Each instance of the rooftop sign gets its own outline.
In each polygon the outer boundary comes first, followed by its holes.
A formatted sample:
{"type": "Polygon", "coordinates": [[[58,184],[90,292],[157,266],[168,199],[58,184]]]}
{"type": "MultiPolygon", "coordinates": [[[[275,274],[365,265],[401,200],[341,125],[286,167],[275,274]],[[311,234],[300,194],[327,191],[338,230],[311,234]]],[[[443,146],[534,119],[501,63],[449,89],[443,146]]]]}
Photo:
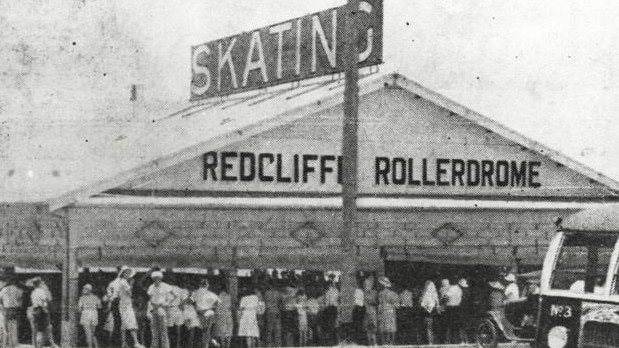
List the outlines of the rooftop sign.
{"type": "MultiPolygon", "coordinates": [[[[192,47],[191,60],[192,77],[191,84],[191,100],[196,100],[225,95],[315,77],[342,72],[343,64],[345,6],[334,8],[255,30],[208,42],[192,47]]],[[[382,0],[362,0],[359,7],[359,67],[370,66],[382,63],[382,0]]]]}

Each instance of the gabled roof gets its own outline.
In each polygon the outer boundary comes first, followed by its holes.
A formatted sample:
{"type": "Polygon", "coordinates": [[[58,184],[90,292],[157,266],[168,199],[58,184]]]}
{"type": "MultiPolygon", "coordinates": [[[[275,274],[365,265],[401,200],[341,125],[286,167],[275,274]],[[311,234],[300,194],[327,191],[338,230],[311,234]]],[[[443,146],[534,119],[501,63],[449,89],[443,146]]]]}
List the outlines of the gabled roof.
{"type": "Polygon", "coordinates": [[[538,142],[528,138],[516,132],[493,120],[463,106],[449,99],[414,82],[399,74],[392,74],[392,84],[404,89],[440,106],[471,121],[503,137],[521,145],[536,153],[549,158],[554,161],[608,187],[610,189],[619,193],[619,182],[596,171],[538,142]]]}
{"type": "MultiPolygon", "coordinates": [[[[144,124],[135,125],[101,135],[98,139],[91,139],[88,150],[70,158],[69,166],[74,166],[73,175],[55,176],[39,182],[21,183],[17,177],[3,189],[7,194],[8,200],[45,201],[54,210],[83,200],[129,181],[194,158],[210,150],[223,147],[336,106],[342,103],[344,84],[342,79],[322,79],[312,81],[293,89],[287,88],[272,89],[258,93],[247,93],[227,99],[213,99],[191,105],[167,117],[144,124]],[[27,195],[14,195],[25,190],[27,195]]],[[[619,183],[601,174],[507,128],[398,74],[374,75],[364,77],[359,84],[361,96],[374,92],[386,87],[403,89],[465,118],[501,136],[555,161],[604,185],[613,191],[619,192],[619,183]]]]}

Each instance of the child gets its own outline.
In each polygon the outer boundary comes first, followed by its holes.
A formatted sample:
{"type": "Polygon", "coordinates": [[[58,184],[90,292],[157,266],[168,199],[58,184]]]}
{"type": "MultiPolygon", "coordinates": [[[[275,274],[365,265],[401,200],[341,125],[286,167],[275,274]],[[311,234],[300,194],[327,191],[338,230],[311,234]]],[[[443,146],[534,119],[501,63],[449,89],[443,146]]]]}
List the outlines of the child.
{"type": "Polygon", "coordinates": [[[95,330],[98,324],[98,311],[101,307],[101,301],[97,296],[92,293],[92,287],[90,284],[86,284],[83,288],[81,296],[78,301],[78,309],[80,312],[80,321],[85,333],[87,346],[90,348],[98,348],[98,343],[95,336],[95,330]]]}
{"type": "Polygon", "coordinates": [[[299,346],[303,347],[307,345],[308,337],[308,332],[307,303],[307,297],[303,289],[297,291],[296,303],[298,318],[298,324],[299,346]]]}

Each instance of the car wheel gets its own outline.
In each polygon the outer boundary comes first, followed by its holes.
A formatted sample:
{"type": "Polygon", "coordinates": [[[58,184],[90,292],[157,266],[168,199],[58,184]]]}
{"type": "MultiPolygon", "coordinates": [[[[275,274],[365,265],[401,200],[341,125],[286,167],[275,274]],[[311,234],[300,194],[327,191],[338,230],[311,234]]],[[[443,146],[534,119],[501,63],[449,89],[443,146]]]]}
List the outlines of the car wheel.
{"type": "Polygon", "coordinates": [[[497,328],[493,321],[489,319],[485,319],[477,326],[476,336],[478,347],[483,348],[497,348],[499,339],[499,333],[497,328]]]}

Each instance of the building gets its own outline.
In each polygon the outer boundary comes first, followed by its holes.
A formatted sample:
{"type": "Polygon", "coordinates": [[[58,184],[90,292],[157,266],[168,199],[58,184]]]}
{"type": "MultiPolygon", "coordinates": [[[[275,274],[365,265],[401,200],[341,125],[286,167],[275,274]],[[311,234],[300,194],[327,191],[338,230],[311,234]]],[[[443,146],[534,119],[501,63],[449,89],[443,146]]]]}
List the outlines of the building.
{"type": "MultiPolygon", "coordinates": [[[[341,264],[339,175],[343,89],[343,80],[329,78],[306,82],[295,88],[284,87],[195,103],[171,116],[103,138],[97,148],[102,152],[75,165],[96,167],[98,175],[86,178],[49,176],[49,182],[37,182],[41,187],[62,179],[56,190],[37,200],[35,186],[28,201],[4,204],[2,219],[2,254],[4,265],[63,265],[63,320],[67,329],[74,325],[74,312],[67,310],[77,302],[77,285],[80,267],[127,265],[149,267],[155,263],[169,267],[240,269],[270,268],[336,270],[341,264]],[[114,163],[114,156],[127,160],[114,163]]],[[[540,265],[556,219],[584,208],[619,200],[619,183],[397,74],[367,74],[360,80],[359,143],[359,218],[355,240],[357,269],[384,272],[385,262],[396,261],[474,265],[540,265]]]]}

